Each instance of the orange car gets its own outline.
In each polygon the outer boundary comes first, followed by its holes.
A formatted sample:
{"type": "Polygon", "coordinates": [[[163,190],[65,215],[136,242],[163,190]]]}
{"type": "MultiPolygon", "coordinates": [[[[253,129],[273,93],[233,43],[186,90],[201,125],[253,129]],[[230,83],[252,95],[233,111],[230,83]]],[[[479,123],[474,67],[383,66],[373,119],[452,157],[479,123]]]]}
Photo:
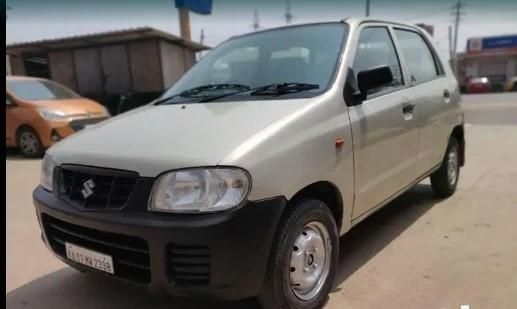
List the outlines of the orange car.
{"type": "Polygon", "coordinates": [[[48,147],[75,132],[105,119],[110,116],[106,108],[94,101],[84,98],[62,85],[46,79],[23,77],[6,76],[6,147],[18,147],[23,155],[30,157],[40,157],[48,147]]]}

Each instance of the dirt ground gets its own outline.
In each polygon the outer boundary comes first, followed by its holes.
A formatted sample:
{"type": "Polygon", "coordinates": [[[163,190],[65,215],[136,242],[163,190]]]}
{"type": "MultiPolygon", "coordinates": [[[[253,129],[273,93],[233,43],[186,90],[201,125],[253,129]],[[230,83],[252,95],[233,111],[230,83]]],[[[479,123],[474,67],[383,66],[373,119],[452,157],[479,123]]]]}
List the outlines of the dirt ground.
{"type": "MultiPolygon", "coordinates": [[[[512,309],[517,307],[517,94],[463,96],[467,122],[467,165],[461,172],[459,187],[455,195],[447,200],[435,200],[427,181],[423,182],[360,224],[341,239],[340,266],[336,275],[336,287],[329,298],[326,308],[414,308],[459,309],[461,305],[469,305],[473,309],[512,309]]],[[[203,306],[192,301],[155,297],[134,286],[90,275],[83,275],[66,266],[51,255],[41,241],[31,195],[33,189],[39,182],[40,161],[21,158],[11,151],[6,160],[7,221],[6,234],[6,308],[198,308],[203,306]]],[[[252,299],[239,302],[207,305],[206,308],[259,308],[252,299]]]]}

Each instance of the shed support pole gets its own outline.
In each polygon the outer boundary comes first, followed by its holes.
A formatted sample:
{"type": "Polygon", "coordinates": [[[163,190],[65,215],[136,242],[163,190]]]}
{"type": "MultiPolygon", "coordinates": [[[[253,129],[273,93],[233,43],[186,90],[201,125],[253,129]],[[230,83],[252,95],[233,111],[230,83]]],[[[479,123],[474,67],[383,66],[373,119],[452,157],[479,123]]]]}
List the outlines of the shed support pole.
{"type": "Polygon", "coordinates": [[[184,8],[179,8],[179,15],[180,25],[181,37],[186,40],[191,40],[190,22],[189,17],[189,13],[188,9],[183,7],[184,8]]]}

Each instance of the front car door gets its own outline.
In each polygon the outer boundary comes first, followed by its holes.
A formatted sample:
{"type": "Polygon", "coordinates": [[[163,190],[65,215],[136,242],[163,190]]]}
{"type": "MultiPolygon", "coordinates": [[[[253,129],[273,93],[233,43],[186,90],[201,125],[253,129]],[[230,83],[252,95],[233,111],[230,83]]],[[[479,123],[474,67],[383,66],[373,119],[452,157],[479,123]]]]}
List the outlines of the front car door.
{"type": "Polygon", "coordinates": [[[393,82],[389,85],[369,92],[361,105],[350,107],[349,112],[352,128],[354,148],[355,187],[355,199],[353,213],[353,219],[360,217],[373,208],[378,206],[414,181],[417,177],[415,169],[418,143],[418,130],[415,122],[413,96],[394,44],[391,30],[387,25],[369,23],[360,28],[356,40],[356,50],[352,67],[354,74],[377,66],[386,65],[392,68],[393,82]]]}
{"type": "Polygon", "coordinates": [[[395,36],[395,41],[399,48],[401,56],[406,64],[412,90],[415,98],[415,118],[420,131],[419,137],[417,173],[423,176],[441,163],[452,129],[449,123],[456,123],[456,119],[447,119],[451,117],[456,117],[456,113],[448,113],[452,110],[451,97],[455,92],[457,86],[452,79],[447,78],[442,64],[436,52],[424,34],[411,28],[397,26],[392,29],[395,36]]]}

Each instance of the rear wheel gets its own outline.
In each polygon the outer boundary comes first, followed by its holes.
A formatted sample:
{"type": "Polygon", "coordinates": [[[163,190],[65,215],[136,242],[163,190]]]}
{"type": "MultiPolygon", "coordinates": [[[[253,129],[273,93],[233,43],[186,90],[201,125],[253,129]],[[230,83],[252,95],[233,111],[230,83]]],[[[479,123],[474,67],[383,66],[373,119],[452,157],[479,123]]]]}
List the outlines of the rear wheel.
{"type": "Polygon", "coordinates": [[[445,156],[439,169],[430,176],[432,188],[436,196],[443,198],[451,196],[455,192],[458,182],[460,171],[460,165],[459,161],[460,149],[458,141],[453,137],[451,137],[447,148],[445,156]]]}
{"type": "Polygon", "coordinates": [[[43,146],[36,132],[32,128],[24,127],[18,130],[17,137],[17,145],[21,153],[26,157],[36,158],[42,156],[44,152],[43,146]]]}
{"type": "Polygon", "coordinates": [[[285,309],[298,308],[320,308],[324,303],[332,287],[334,275],[338,260],[338,233],[335,220],[330,210],[323,202],[316,200],[304,200],[291,206],[281,223],[273,249],[263,289],[258,298],[264,308],[281,308],[285,309]]]}

